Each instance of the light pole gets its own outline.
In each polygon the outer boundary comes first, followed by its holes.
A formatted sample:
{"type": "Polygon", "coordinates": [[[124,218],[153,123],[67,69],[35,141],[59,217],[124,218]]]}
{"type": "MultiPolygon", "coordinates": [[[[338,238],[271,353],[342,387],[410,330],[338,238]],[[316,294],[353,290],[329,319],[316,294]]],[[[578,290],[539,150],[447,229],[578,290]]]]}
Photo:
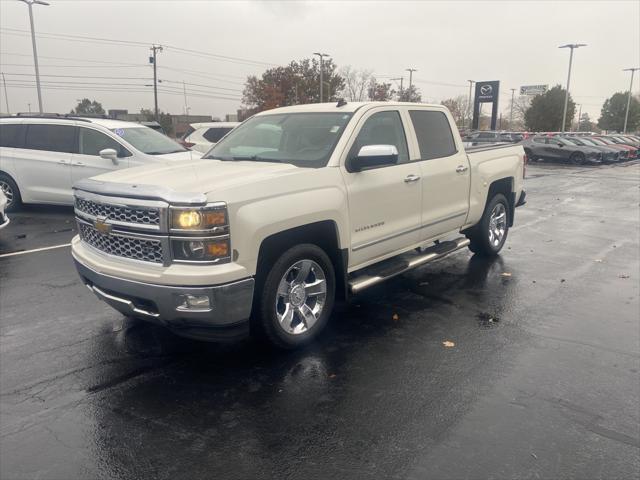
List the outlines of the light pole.
{"type": "Polygon", "coordinates": [[[37,92],[39,108],[39,112],[43,114],[43,109],[41,91],[39,70],[37,52],[34,25],[32,6],[35,4],[47,6],[50,4],[46,2],[41,0],[20,0],[28,5],[30,22],[32,43],[35,69],[37,92]]]}
{"type": "Polygon", "coordinates": [[[509,127],[512,131],[513,129],[513,110],[514,100],[515,88],[512,88],[511,90],[512,92],[511,103],[510,114],[509,123],[509,127]]]}
{"type": "Polygon", "coordinates": [[[153,45],[150,49],[152,51],[152,55],[149,60],[153,65],[153,77],[154,99],[154,117],[156,122],[159,122],[158,95],[157,92],[157,85],[158,81],[157,76],[157,52],[163,52],[163,47],[159,45],[153,45]]]}
{"type": "Polygon", "coordinates": [[[475,81],[471,80],[467,80],[469,83],[469,94],[467,110],[470,118],[470,124],[469,126],[471,127],[472,120],[471,115],[472,109],[471,105],[472,97],[472,88],[474,83],[476,83],[475,81]]]}
{"type": "Polygon", "coordinates": [[[8,97],[6,81],[5,77],[3,72],[1,73],[4,85],[5,99],[7,111],[7,114],[10,114],[9,104],[8,101],[8,97]]]}
{"type": "Polygon", "coordinates": [[[631,77],[629,91],[627,104],[626,109],[624,124],[623,130],[623,134],[626,133],[627,127],[628,117],[632,93],[633,81],[634,74],[636,70],[640,70],[640,68],[635,67],[637,68],[630,68],[622,70],[624,71],[631,71],[631,77]]]}
{"type": "Polygon", "coordinates": [[[570,55],[567,81],[565,98],[563,112],[561,131],[563,133],[565,132],[565,128],[567,109],[568,104],[569,92],[571,73],[572,64],[573,50],[580,47],[586,46],[586,44],[568,44],[557,47],[560,48],[570,48],[570,55]]]}
{"type": "Polygon", "coordinates": [[[329,57],[329,54],[324,53],[314,52],[314,56],[315,55],[319,56],[320,60],[320,96],[319,103],[323,103],[323,59],[325,56],[329,57]]]}
{"type": "Polygon", "coordinates": [[[578,117],[577,130],[579,133],[580,129],[581,115],[582,108],[582,104],[579,104],[579,110],[578,117]]]}

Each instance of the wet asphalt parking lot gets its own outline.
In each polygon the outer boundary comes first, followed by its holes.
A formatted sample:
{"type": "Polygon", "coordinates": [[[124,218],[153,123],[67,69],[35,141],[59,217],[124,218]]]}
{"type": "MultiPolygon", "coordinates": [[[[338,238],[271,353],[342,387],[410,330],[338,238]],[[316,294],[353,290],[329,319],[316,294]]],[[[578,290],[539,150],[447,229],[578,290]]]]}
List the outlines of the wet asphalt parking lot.
{"type": "Polygon", "coordinates": [[[4,479],[37,479],[349,478],[470,479],[481,478],[636,478],[640,471],[640,162],[592,168],[532,165],[527,178],[528,204],[516,211],[516,224],[500,257],[492,261],[472,257],[466,250],[370,290],[335,312],[328,329],[312,347],[293,352],[272,352],[247,341],[223,346],[181,339],[153,325],[127,320],[98,300],[78,281],[67,246],[11,256],[5,254],[67,244],[75,233],[71,208],[31,207],[12,216],[12,223],[0,233],[0,477],[4,479]]]}

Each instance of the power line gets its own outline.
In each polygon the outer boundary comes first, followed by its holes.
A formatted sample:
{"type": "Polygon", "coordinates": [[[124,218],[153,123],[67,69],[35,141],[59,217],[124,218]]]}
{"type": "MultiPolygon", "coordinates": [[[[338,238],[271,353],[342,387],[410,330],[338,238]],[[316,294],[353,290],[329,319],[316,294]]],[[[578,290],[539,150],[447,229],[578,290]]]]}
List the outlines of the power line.
{"type": "MultiPolygon", "coordinates": [[[[79,78],[102,79],[115,79],[138,80],[152,80],[148,77],[133,77],[111,76],[96,76],[74,75],[45,74],[41,74],[41,77],[71,78],[79,78]]],[[[5,72],[6,75],[19,76],[32,76],[32,74],[22,73],[17,73],[5,72]]]]}

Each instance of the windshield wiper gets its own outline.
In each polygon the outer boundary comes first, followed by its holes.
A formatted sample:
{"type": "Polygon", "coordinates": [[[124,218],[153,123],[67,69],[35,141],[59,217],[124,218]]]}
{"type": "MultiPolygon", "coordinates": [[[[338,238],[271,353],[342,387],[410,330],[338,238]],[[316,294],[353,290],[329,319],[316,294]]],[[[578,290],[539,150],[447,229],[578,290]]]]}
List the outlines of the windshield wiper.
{"type": "Polygon", "coordinates": [[[285,160],[272,158],[262,157],[258,155],[252,155],[248,156],[239,156],[227,157],[221,160],[244,161],[270,162],[277,163],[287,163],[285,160]]]}

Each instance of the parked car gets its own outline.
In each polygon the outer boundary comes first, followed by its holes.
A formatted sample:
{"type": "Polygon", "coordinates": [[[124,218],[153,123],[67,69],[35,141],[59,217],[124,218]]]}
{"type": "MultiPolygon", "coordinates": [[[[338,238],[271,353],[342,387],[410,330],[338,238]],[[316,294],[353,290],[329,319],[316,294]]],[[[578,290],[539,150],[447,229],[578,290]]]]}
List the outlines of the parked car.
{"type": "Polygon", "coordinates": [[[630,159],[638,158],[639,154],[639,150],[638,147],[633,146],[617,142],[615,142],[611,139],[606,136],[599,135],[601,136],[597,136],[591,137],[597,143],[604,144],[608,146],[613,146],[622,149],[627,150],[629,155],[630,159]]]}
{"type": "Polygon", "coordinates": [[[2,229],[9,224],[9,218],[6,213],[6,209],[8,201],[7,198],[2,189],[0,189],[0,229],[2,229]]]}
{"type": "Polygon", "coordinates": [[[72,254],[82,280],[98,297],[125,314],[167,326],[182,335],[198,338],[231,338],[251,332],[262,335],[281,348],[293,348],[310,342],[328,322],[336,298],[341,299],[465,247],[480,255],[496,256],[502,248],[514,219],[514,208],[524,203],[523,179],[526,159],[521,145],[503,145],[465,150],[451,114],[444,106],[387,102],[341,103],[301,105],[260,112],[231,132],[202,159],[162,168],[141,167],[75,183],[76,211],[79,233],[72,241],[72,254]],[[147,215],[131,215],[122,203],[147,215]]]}
{"type": "Polygon", "coordinates": [[[476,131],[465,136],[463,140],[472,144],[487,143],[504,143],[502,142],[514,143],[520,140],[513,137],[511,133],[507,132],[483,131],[476,131]]]}
{"type": "Polygon", "coordinates": [[[566,140],[577,145],[593,148],[603,153],[603,162],[612,163],[627,160],[629,152],[608,146],[603,145],[599,145],[593,142],[588,138],[580,136],[572,136],[570,137],[565,137],[566,140]]]}
{"type": "Polygon", "coordinates": [[[531,139],[525,140],[521,144],[530,159],[540,159],[572,163],[573,164],[600,163],[603,159],[603,153],[598,149],[591,147],[578,145],[569,141],[568,139],[560,137],[536,136],[531,139]]]}
{"type": "Polygon", "coordinates": [[[35,203],[69,205],[73,204],[72,184],[76,181],[114,170],[153,163],[199,158],[201,153],[191,152],[167,137],[140,124],[107,119],[66,117],[44,117],[40,116],[28,118],[22,117],[0,118],[0,186],[8,199],[7,211],[12,211],[22,203],[35,203]]]}
{"type": "Polygon", "coordinates": [[[192,123],[182,139],[182,144],[186,147],[204,153],[207,151],[229,132],[239,125],[241,122],[205,122],[201,123],[192,123]]]}
{"type": "Polygon", "coordinates": [[[610,139],[612,142],[625,145],[631,146],[636,148],[640,147],[640,141],[635,140],[630,137],[625,136],[621,135],[608,135],[606,138],[610,139]]]}

